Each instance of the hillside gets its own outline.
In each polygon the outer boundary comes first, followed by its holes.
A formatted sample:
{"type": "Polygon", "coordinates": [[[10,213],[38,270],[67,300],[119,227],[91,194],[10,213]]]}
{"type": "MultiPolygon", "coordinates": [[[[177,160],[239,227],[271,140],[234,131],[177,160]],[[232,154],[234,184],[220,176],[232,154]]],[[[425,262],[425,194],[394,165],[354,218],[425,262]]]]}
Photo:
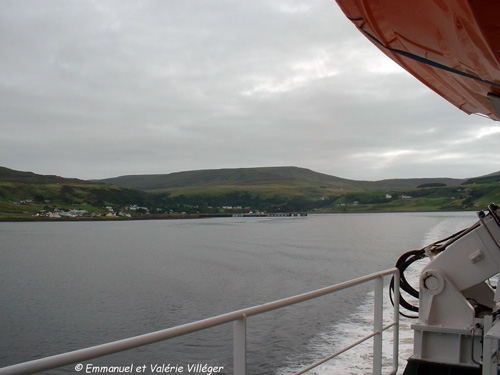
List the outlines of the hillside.
{"type": "Polygon", "coordinates": [[[122,207],[128,205],[146,206],[150,201],[150,195],[141,191],[76,179],[71,179],[50,175],[40,175],[30,172],[17,171],[0,166],[0,219],[19,219],[37,217],[93,217],[109,215],[110,211],[109,207],[122,207]]]}
{"type": "Polygon", "coordinates": [[[372,182],[373,188],[382,190],[387,189],[409,189],[416,188],[422,185],[435,184],[443,184],[449,186],[455,186],[463,184],[467,179],[441,178],[409,178],[407,179],[389,179],[376,181],[372,182]]]}
{"type": "Polygon", "coordinates": [[[165,218],[180,215],[226,215],[249,212],[385,212],[408,211],[471,210],[485,209],[489,203],[500,202],[500,174],[496,173],[467,180],[442,178],[398,179],[375,181],[361,181],[345,179],[295,167],[244,168],[238,169],[205,170],[175,173],[164,175],[125,176],[97,181],[86,181],[55,176],[47,176],[0,167],[0,220],[26,220],[54,218],[165,218]]]}
{"type": "Polygon", "coordinates": [[[42,175],[36,174],[32,172],[26,171],[18,171],[3,167],[0,166],[0,181],[4,182],[6,181],[28,183],[42,184],[55,183],[53,184],[62,183],[69,183],[88,184],[92,183],[83,180],[75,179],[64,178],[59,176],[51,175],[42,175]]]}
{"type": "Polygon", "coordinates": [[[483,209],[492,202],[500,202],[500,190],[497,182],[499,173],[473,179],[431,178],[391,179],[376,181],[351,180],[328,175],[297,167],[273,167],[190,171],[160,175],[125,176],[99,181],[126,187],[140,189],[166,197],[164,200],[187,212],[198,210],[216,212],[230,212],[234,210],[245,210],[282,211],[349,212],[471,210],[483,209]],[[464,185],[468,180],[471,185],[464,185]]]}
{"type": "Polygon", "coordinates": [[[179,188],[235,187],[262,186],[268,185],[277,186],[300,186],[326,184],[330,187],[339,189],[348,187],[352,189],[357,189],[349,180],[323,174],[306,169],[294,167],[265,167],[259,168],[220,169],[216,170],[201,170],[152,175],[134,175],[98,180],[99,182],[108,183],[119,186],[149,191],[154,191],[179,188]]]}
{"type": "Polygon", "coordinates": [[[464,182],[464,184],[486,183],[492,182],[496,182],[500,181],[500,171],[493,173],[483,176],[472,178],[469,179],[464,182]]]}
{"type": "Polygon", "coordinates": [[[436,210],[452,210],[475,209],[488,200],[500,202],[500,193],[495,185],[481,185],[481,189],[461,188],[466,179],[436,178],[393,179],[375,181],[351,180],[328,175],[297,167],[269,167],[265,168],[249,168],[190,171],[160,175],[136,175],[105,179],[98,182],[109,183],[125,187],[144,190],[158,197],[174,211],[223,213],[245,211],[296,211],[343,212],[413,211],[436,210]]]}
{"type": "Polygon", "coordinates": [[[276,187],[280,186],[287,189],[294,187],[298,189],[325,189],[331,192],[344,190],[355,191],[415,188],[420,185],[428,183],[443,183],[447,185],[460,185],[466,179],[436,178],[391,179],[376,181],[351,180],[316,172],[308,169],[296,167],[264,167],[262,168],[250,168],[207,170],[190,171],[167,174],[145,175],[132,175],[98,180],[98,182],[106,183],[124,187],[148,191],[174,190],[179,188],[188,189],[199,188],[230,187],[235,188],[242,187],[255,189],[257,187],[264,189],[271,186],[276,187]]]}

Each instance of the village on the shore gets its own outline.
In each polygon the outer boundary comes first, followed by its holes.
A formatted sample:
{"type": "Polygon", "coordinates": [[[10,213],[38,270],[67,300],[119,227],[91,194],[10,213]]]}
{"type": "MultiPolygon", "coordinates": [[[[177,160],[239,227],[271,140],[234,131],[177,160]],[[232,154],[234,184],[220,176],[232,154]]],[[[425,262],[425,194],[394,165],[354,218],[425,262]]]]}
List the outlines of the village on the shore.
{"type": "MultiPolygon", "coordinates": [[[[150,214],[150,210],[146,207],[142,207],[137,205],[127,205],[122,209],[116,212],[112,206],[106,206],[107,213],[104,214],[98,213],[84,209],[78,208],[67,210],[56,208],[52,210],[41,210],[33,214],[34,217],[62,218],[93,218],[102,216],[107,217],[132,217],[131,211],[139,211],[145,214],[150,214]]],[[[29,200],[18,202],[21,203],[28,203],[29,200]]],[[[79,206],[86,206],[83,204],[79,206]]]]}

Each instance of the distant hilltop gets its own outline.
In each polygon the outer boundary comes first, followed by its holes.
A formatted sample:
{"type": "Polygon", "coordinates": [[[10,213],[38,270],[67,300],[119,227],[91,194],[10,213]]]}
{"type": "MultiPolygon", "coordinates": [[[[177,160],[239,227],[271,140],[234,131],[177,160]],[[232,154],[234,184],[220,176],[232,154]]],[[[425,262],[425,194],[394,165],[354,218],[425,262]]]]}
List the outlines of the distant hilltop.
{"type": "Polygon", "coordinates": [[[450,185],[460,185],[468,179],[438,178],[424,178],[390,179],[375,181],[351,180],[316,172],[305,168],[285,166],[287,167],[280,167],[240,168],[186,171],[167,174],[131,175],[95,180],[99,182],[130,188],[148,191],[154,191],[168,189],[202,187],[212,187],[219,186],[236,187],[264,185],[275,186],[279,185],[300,187],[308,185],[317,186],[322,186],[337,190],[377,190],[415,188],[424,184],[436,183],[450,185]]]}

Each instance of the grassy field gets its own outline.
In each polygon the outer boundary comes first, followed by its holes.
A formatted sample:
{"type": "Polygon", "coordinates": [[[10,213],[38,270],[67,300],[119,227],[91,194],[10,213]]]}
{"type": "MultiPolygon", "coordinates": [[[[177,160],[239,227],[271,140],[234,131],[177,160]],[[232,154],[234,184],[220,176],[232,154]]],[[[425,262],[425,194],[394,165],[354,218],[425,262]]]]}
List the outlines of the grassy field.
{"type": "Polygon", "coordinates": [[[446,211],[469,210],[477,210],[486,209],[489,204],[500,202],[500,185],[497,181],[492,183],[439,187],[410,189],[389,191],[386,193],[392,198],[381,197],[378,192],[364,193],[347,193],[343,199],[338,199],[335,206],[324,211],[337,212],[357,212],[418,211],[446,211]]]}

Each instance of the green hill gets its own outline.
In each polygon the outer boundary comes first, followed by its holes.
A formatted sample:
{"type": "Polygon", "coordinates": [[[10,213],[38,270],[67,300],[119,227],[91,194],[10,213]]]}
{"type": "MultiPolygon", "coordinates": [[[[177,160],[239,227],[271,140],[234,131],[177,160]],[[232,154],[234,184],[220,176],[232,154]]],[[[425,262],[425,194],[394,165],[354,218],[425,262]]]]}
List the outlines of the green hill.
{"type": "MultiPolygon", "coordinates": [[[[369,211],[402,211],[475,209],[475,203],[465,195],[456,193],[454,187],[462,184],[466,179],[435,178],[391,179],[376,181],[351,180],[319,173],[308,169],[293,167],[269,167],[265,168],[246,168],[190,171],[167,174],[122,176],[98,181],[125,187],[143,190],[163,198],[163,202],[168,202],[178,210],[189,212],[233,212],[237,210],[342,212],[369,211]]],[[[485,195],[484,191],[476,197],[485,195]]]]}
{"type": "Polygon", "coordinates": [[[468,179],[463,183],[464,185],[480,183],[485,183],[496,182],[500,181],[500,171],[483,176],[468,179]]]}
{"type": "Polygon", "coordinates": [[[357,189],[349,180],[314,172],[308,169],[293,167],[265,167],[260,168],[219,169],[215,170],[201,170],[152,175],[133,175],[99,180],[99,182],[110,183],[115,185],[149,191],[155,191],[168,189],[201,187],[206,188],[211,187],[272,186],[296,187],[315,186],[319,184],[325,184],[329,187],[339,189],[344,188],[357,189]]]}
{"type": "Polygon", "coordinates": [[[353,212],[455,210],[477,210],[486,208],[491,202],[500,202],[500,190],[497,182],[499,173],[473,179],[431,178],[389,179],[377,181],[351,180],[328,175],[297,167],[272,167],[189,171],[167,174],[132,176],[124,176],[100,181],[125,187],[134,188],[168,196],[168,201],[174,202],[185,211],[194,208],[204,210],[216,207],[249,207],[255,210],[280,210],[328,212],[353,212]],[[472,185],[462,185],[468,182],[472,185]]]}
{"type": "Polygon", "coordinates": [[[413,188],[426,183],[444,183],[448,185],[459,185],[466,179],[434,178],[391,179],[376,181],[351,180],[316,172],[308,169],[296,167],[263,167],[261,168],[249,168],[206,170],[187,171],[168,174],[142,175],[133,175],[104,179],[97,181],[124,187],[148,191],[163,191],[176,189],[213,188],[238,188],[243,187],[256,190],[256,188],[265,189],[271,187],[281,187],[285,189],[295,188],[299,190],[312,189],[325,190],[331,192],[338,192],[343,190],[356,191],[395,189],[413,188]]]}
{"type": "Polygon", "coordinates": [[[16,171],[0,166],[0,220],[35,219],[44,219],[48,216],[65,217],[99,217],[109,216],[136,217],[172,217],[178,214],[228,214],[246,212],[289,212],[294,211],[327,212],[433,211],[438,210],[479,210],[494,202],[500,202],[499,173],[467,180],[441,178],[395,179],[376,181],[362,181],[345,179],[295,167],[247,168],[191,171],[159,175],[145,175],[125,176],[97,181],[88,181],[16,171]]]}
{"type": "Polygon", "coordinates": [[[41,175],[26,171],[18,171],[3,167],[0,166],[0,181],[4,182],[9,181],[13,182],[32,183],[36,184],[61,183],[68,183],[87,184],[91,183],[83,180],[65,178],[53,175],[41,175]]]}
{"type": "Polygon", "coordinates": [[[70,211],[76,212],[81,217],[93,217],[107,215],[110,211],[107,207],[120,207],[133,204],[143,206],[149,203],[151,196],[141,191],[76,179],[67,179],[62,177],[49,175],[40,175],[30,172],[17,171],[0,166],[0,220],[32,218],[37,214],[59,216],[71,217],[70,211]]]}

